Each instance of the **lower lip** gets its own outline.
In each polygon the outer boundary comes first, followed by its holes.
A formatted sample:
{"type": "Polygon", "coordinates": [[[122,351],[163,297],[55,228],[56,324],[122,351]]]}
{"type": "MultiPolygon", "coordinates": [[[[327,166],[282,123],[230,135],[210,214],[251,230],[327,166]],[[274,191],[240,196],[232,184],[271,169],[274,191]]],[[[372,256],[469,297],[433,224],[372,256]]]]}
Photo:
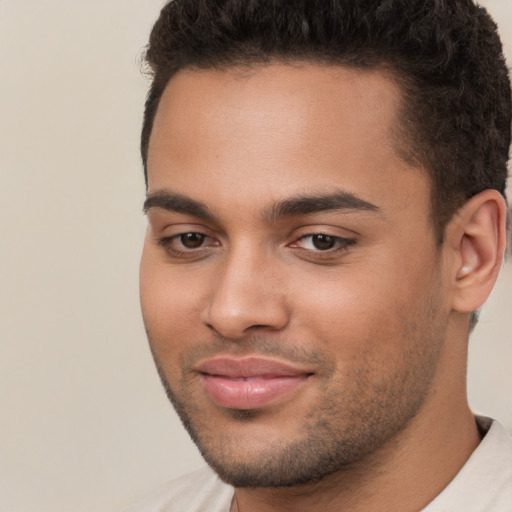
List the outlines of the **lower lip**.
{"type": "Polygon", "coordinates": [[[270,404],[288,395],[296,390],[305,383],[310,375],[284,376],[269,378],[252,378],[249,380],[240,380],[219,376],[204,374],[202,376],[205,389],[212,401],[222,407],[234,409],[251,409],[260,408],[270,404]]]}

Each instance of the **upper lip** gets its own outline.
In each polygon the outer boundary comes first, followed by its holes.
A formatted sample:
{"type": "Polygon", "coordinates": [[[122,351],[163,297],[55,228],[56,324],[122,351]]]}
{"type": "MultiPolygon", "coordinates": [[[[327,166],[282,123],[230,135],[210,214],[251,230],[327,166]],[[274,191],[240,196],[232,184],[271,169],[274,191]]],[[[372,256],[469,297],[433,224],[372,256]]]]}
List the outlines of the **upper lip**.
{"type": "Polygon", "coordinates": [[[302,368],[286,363],[272,359],[257,357],[234,358],[230,357],[217,357],[201,362],[195,369],[200,373],[209,375],[229,378],[276,377],[296,377],[313,373],[302,368]]]}

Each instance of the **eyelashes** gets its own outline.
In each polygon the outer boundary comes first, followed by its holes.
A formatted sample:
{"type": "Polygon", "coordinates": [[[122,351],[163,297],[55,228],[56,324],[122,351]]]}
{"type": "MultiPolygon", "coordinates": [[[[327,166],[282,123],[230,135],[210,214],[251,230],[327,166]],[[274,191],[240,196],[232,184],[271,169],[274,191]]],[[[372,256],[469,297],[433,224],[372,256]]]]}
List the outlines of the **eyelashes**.
{"type": "MultiPolygon", "coordinates": [[[[304,258],[317,259],[332,259],[346,252],[348,248],[356,243],[356,239],[343,237],[322,232],[310,233],[299,236],[285,246],[290,249],[297,252],[298,255],[304,258]]],[[[157,243],[166,250],[170,256],[180,259],[198,259],[206,257],[222,245],[220,241],[209,235],[198,231],[189,231],[170,236],[162,237],[157,239],[157,243]]]]}
{"type": "Polygon", "coordinates": [[[169,254],[184,257],[195,257],[198,253],[202,253],[209,248],[213,247],[220,246],[220,243],[210,236],[200,232],[191,231],[177,234],[172,236],[162,237],[157,240],[158,244],[164,248],[169,254]]]}
{"type": "Polygon", "coordinates": [[[307,234],[302,236],[295,242],[289,245],[289,247],[296,247],[317,252],[325,252],[338,250],[346,248],[355,243],[355,239],[331,235],[323,233],[314,233],[312,234],[307,234]]]}

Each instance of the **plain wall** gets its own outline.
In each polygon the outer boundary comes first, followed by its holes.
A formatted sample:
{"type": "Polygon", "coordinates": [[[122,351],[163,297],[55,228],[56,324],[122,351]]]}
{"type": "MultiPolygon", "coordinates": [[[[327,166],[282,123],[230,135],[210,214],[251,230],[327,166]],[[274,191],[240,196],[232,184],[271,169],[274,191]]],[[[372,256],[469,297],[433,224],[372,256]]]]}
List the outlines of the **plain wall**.
{"type": "MultiPolygon", "coordinates": [[[[144,189],[138,149],[142,107],[148,82],[140,73],[140,56],[151,26],[161,6],[162,0],[0,0],[0,260],[0,413],[0,509],[6,512],[113,512],[166,481],[203,464],[162,392],[146,343],[138,302],[138,262],[145,224],[141,211],[144,189]]],[[[508,264],[471,340],[469,388],[474,410],[499,418],[512,430],[512,266],[508,264]]],[[[512,1],[487,1],[500,27],[512,63],[512,1]]]]}

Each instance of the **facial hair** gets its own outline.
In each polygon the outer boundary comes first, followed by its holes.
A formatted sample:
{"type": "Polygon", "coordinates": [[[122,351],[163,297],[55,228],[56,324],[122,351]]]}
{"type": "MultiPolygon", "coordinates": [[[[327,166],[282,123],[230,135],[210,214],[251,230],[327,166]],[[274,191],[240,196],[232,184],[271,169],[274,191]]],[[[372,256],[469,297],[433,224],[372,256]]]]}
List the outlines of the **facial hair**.
{"type": "MultiPolygon", "coordinates": [[[[438,329],[422,330],[417,324],[410,324],[403,337],[409,340],[414,338],[414,343],[405,343],[406,351],[402,353],[398,364],[375,376],[370,369],[374,367],[371,353],[365,354],[368,362],[343,374],[329,355],[319,349],[307,350],[288,342],[254,336],[243,340],[231,340],[219,337],[212,341],[197,344],[180,363],[182,368],[179,384],[172,387],[161,362],[153,355],[164,388],[183,424],[206,461],[223,481],[239,488],[299,486],[319,481],[329,475],[354,467],[375,451],[390,441],[405,428],[418,412],[428,393],[435,371],[441,345],[438,329]],[[292,439],[284,438],[263,450],[247,457],[242,446],[235,437],[221,432],[211,422],[196,400],[191,369],[201,359],[225,353],[235,355],[258,354],[277,357],[293,362],[315,364],[321,371],[322,400],[305,411],[297,411],[299,427],[292,439]]],[[[233,424],[247,424],[258,421],[263,413],[259,410],[226,410],[233,424]]]]}

